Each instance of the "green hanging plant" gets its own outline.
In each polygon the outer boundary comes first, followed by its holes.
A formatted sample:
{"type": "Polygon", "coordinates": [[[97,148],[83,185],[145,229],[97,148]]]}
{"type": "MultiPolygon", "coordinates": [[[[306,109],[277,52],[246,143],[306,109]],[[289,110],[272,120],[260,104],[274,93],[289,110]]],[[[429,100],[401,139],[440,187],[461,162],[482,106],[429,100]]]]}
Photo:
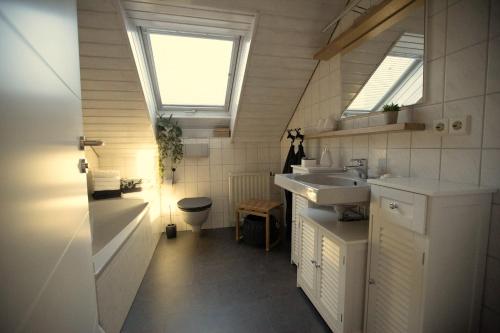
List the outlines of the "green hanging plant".
{"type": "Polygon", "coordinates": [[[161,179],[164,179],[166,166],[170,166],[172,173],[172,181],[176,168],[176,164],[182,160],[183,156],[183,145],[181,140],[182,134],[182,130],[177,121],[173,120],[171,115],[167,118],[161,115],[158,119],[157,124],[159,155],[159,167],[161,179]]]}

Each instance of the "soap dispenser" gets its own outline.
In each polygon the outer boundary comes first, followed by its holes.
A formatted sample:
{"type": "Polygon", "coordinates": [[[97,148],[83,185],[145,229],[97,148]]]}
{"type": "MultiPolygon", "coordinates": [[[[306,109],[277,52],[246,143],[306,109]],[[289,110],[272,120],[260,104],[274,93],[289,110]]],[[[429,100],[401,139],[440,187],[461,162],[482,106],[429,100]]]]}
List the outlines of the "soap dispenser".
{"type": "Polygon", "coordinates": [[[321,158],[320,161],[320,166],[325,167],[330,167],[332,163],[330,155],[330,153],[327,146],[325,146],[322,152],[321,158]]]}

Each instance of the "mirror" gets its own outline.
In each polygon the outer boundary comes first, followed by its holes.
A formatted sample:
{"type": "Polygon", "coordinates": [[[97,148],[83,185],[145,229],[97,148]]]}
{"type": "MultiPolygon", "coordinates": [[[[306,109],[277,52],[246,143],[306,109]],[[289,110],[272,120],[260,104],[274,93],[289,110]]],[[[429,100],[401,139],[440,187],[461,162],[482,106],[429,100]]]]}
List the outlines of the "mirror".
{"type": "Polygon", "coordinates": [[[424,51],[425,39],[424,33],[425,29],[425,6],[420,6],[409,15],[394,25],[370,39],[366,40],[357,47],[341,55],[342,81],[343,92],[342,103],[344,110],[342,118],[353,116],[365,115],[382,110],[384,105],[393,103],[402,106],[413,105],[422,102],[423,96],[424,51]]]}

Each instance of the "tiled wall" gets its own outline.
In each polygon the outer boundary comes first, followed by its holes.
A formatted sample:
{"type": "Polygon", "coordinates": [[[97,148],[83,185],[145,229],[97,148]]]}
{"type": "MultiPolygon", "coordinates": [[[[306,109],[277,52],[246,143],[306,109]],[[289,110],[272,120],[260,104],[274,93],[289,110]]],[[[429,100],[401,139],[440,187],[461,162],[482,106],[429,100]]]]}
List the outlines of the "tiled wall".
{"type": "MultiPolygon", "coordinates": [[[[309,156],[318,157],[323,146],[329,146],[335,164],[342,165],[352,158],[367,158],[371,174],[387,172],[397,175],[444,179],[452,181],[500,187],[500,0],[428,0],[427,5],[427,24],[426,44],[427,60],[425,70],[425,102],[414,109],[414,121],[425,122],[429,129],[434,119],[468,114],[472,118],[470,135],[441,137],[428,130],[422,132],[383,134],[306,141],[306,152],[309,156]]],[[[339,59],[336,57],[326,62],[321,62],[290,124],[289,128],[306,127],[327,116],[338,118],[341,113],[339,98],[341,87],[336,82],[340,74],[339,59]]],[[[483,309],[482,332],[500,332],[500,192],[494,198],[487,263],[486,289],[483,309]]],[[[282,139],[282,162],[288,148],[289,143],[282,139]]]]}
{"type": "MultiPolygon", "coordinates": [[[[176,204],[178,200],[186,197],[205,196],[210,197],[213,202],[208,221],[204,224],[202,228],[220,228],[234,225],[234,213],[229,211],[228,196],[228,173],[251,172],[280,172],[280,146],[278,141],[274,144],[260,143],[231,143],[229,138],[199,138],[189,140],[193,143],[209,143],[209,157],[201,158],[195,158],[185,157],[179,164],[175,173],[175,182],[173,186],[167,185],[162,185],[162,214],[164,218],[164,223],[168,223],[172,220],[177,226],[178,230],[189,230],[189,225],[185,224],[180,217],[176,204]]],[[[279,191],[273,186],[272,196],[279,197],[279,191]]]]}
{"type": "MultiPolygon", "coordinates": [[[[143,184],[144,190],[142,194],[144,198],[150,202],[150,216],[154,219],[161,217],[161,211],[160,182],[158,174],[157,152],[150,150],[139,150],[134,154],[125,154],[123,155],[109,154],[102,156],[98,156],[90,149],[85,152],[86,157],[89,162],[89,166],[90,170],[96,169],[109,170],[119,170],[121,178],[139,178],[143,179],[143,184]]],[[[89,193],[93,193],[90,189],[89,193]]]]}

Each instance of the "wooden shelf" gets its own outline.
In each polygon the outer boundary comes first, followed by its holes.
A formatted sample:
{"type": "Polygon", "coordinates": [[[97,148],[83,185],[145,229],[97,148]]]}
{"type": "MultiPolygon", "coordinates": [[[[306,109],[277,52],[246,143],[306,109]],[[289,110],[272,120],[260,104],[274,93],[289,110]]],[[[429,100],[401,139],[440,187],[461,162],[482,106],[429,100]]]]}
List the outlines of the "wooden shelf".
{"type": "Polygon", "coordinates": [[[361,128],[341,130],[324,132],[315,134],[305,135],[305,139],[324,138],[347,136],[359,135],[381,133],[391,132],[414,131],[421,131],[425,130],[425,124],[421,123],[399,123],[395,124],[377,126],[373,126],[361,128]]]}
{"type": "Polygon", "coordinates": [[[319,60],[327,60],[341,52],[347,52],[361,44],[365,40],[373,38],[409,15],[417,8],[424,4],[425,0],[386,0],[369,9],[367,13],[359,18],[351,27],[339,35],[334,40],[324,47],[314,55],[314,59],[319,60]]]}

